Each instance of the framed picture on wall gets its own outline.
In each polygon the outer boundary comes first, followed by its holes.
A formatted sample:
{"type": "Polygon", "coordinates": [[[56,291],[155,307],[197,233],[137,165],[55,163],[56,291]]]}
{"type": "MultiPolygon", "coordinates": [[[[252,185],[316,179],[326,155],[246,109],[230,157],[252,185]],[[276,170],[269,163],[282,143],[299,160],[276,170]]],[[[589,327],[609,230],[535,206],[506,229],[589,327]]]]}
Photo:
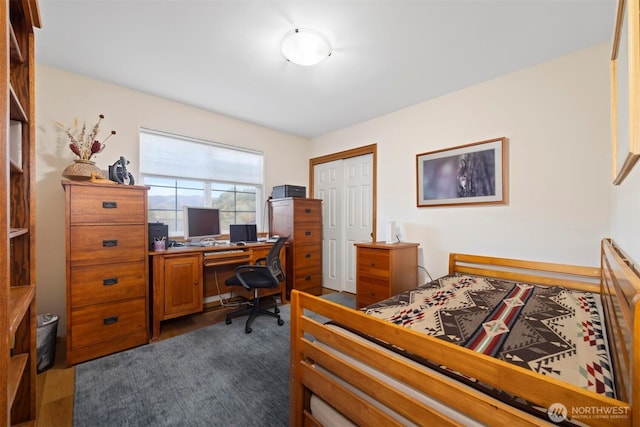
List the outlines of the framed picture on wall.
{"type": "Polygon", "coordinates": [[[619,0],[615,26],[611,59],[611,115],[613,184],[618,185],[624,180],[635,164],[640,156],[640,121],[637,116],[640,112],[640,76],[640,67],[638,62],[640,58],[640,14],[638,1],[619,0]]]}
{"type": "Polygon", "coordinates": [[[416,156],[417,193],[417,207],[424,207],[481,204],[506,204],[506,138],[502,137],[495,139],[487,140],[451,148],[422,153],[416,156]]]}

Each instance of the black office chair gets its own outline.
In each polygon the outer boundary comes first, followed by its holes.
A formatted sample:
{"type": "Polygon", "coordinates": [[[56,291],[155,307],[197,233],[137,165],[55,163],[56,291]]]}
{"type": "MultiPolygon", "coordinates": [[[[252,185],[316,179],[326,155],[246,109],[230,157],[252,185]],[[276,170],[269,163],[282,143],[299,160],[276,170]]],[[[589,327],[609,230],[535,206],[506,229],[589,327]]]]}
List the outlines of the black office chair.
{"type": "Polygon", "coordinates": [[[245,327],[245,333],[252,333],[251,325],[255,318],[260,315],[267,315],[277,318],[278,325],[281,326],[285,323],[280,317],[277,303],[273,303],[265,306],[260,306],[260,299],[258,295],[260,289],[279,287],[280,283],[285,280],[285,275],[280,260],[280,251],[289,237],[280,237],[273,245],[265,258],[258,259],[254,265],[243,265],[236,268],[234,276],[225,281],[226,286],[242,286],[248,290],[253,290],[254,297],[248,308],[227,314],[226,319],[226,325],[233,323],[231,319],[249,314],[245,327]],[[274,308],[274,311],[269,311],[270,308],[274,308]]]}

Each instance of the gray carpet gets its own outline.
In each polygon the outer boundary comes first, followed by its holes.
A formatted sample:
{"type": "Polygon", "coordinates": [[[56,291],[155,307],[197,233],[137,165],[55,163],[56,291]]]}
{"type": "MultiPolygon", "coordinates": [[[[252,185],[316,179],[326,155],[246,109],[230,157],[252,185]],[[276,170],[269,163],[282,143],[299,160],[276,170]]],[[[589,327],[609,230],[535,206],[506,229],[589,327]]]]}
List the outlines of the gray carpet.
{"type": "MultiPolygon", "coordinates": [[[[169,339],[112,355],[78,365],[75,370],[74,426],[287,426],[288,420],[289,305],[281,306],[281,314],[286,323],[280,328],[274,318],[260,316],[254,321],[252,334],[244,334],[244,318],[239,318],[230,325],[220,323],[169,339]]],[[[335,293],[323,296],[340,304],[355,307],[355,299],[349,295],[335,293]]]]}

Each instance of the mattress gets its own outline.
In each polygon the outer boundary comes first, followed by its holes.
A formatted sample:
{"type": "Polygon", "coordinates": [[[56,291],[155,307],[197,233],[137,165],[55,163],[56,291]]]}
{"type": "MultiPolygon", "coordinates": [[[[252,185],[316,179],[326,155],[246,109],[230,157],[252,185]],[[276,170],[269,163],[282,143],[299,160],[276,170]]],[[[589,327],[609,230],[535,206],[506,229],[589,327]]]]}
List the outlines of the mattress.
{"type": "Polygon", "coordinates": [[[555,286],[545,286],[467,275],[449,275],[422,286],[402,293],[362,309],[368,314],[499,359],[602,395],[615,398],[616,394],[602,306],[599,295],[555,286]]]}
{"type": "MultiPolygon", "coordinates": [[[[602,307],[599,295],[555,286],[544,286],[483,277],[456,274],[443,277],[430,283],[402,293],[362,309],[367,314],[497,358],[600,394],[615,398],[615,389],[602,307]]],[[[539,417],[541,424],[548,423],[546,408],[537,407],[531,403],[439,365],[377,340],[378,345],[403,356],[425,368],[453,378],[470,387],[521,410],[539,417]]],[[[327,425],[340,425],[346,420],[338,421],[340,414],[325,403],[314,402],[315,415],[326,416],[327,425]]],[[[472,420],[451,416],[466,425],[472,420]]],[[[565,425],[583,425],[578,422],[574,424],[564,421],[565,425]]],[[[364,339],[358,331],[348,330],[364,339]]],[[[378,376],[384,378],[386,374],[379,372],[378,376]]],[[[332,322],[332,327],[342,327],[332,322]]]]}

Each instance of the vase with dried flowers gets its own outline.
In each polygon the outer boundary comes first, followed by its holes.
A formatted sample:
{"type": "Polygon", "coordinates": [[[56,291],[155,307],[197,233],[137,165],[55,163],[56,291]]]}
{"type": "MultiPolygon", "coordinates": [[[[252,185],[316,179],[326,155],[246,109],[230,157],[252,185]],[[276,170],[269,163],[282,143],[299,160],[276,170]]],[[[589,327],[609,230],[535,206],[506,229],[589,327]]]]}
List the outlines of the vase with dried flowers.
{"type": "Polygon", "coordinates": [[[67,178],[72,179],[90,179],[92,174],[102,177],[102,172],[91,159],[93,155],[102,152],[106,146],[104,142],[117,132],[113,129],[108,136],[101,142],[97,139],[99,134],[101,121],[104,119],[104,115],[100,114],[99,119],[87,134],[86,121],[80,127],[77,118],[74,122],[73,128],[67,127],[61,123],[56,123],[64,132],[70,141],[69,148],[78,158],[63,171],[62,175],[67,178]]]}

